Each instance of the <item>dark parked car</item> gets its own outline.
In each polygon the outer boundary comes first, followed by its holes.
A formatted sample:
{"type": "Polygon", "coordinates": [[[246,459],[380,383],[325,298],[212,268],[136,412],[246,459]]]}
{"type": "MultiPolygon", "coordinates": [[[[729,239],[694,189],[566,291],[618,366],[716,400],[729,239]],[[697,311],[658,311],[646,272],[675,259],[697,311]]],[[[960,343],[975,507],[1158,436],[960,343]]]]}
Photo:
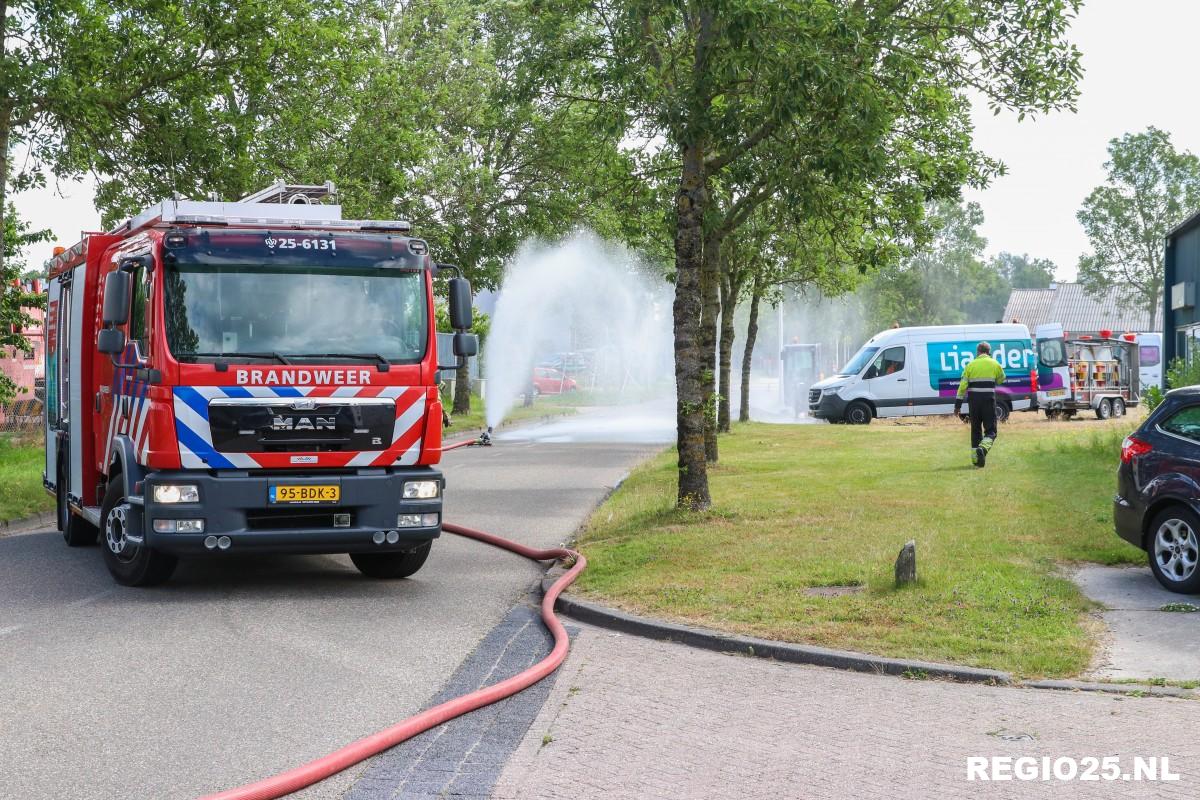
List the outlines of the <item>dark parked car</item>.
{"type": "Polygon", "coordinates": [[[1167,392],[1163,403],[1153,411],[1136,431],[1123,441],[1118,472],[1118,489],[1114,501],[1115,530],[1124,539],[1146,551],[1152,571],[1161,584],[1171,591],[1190,594],[1200,593],[1200,385],[1167,392]]]}

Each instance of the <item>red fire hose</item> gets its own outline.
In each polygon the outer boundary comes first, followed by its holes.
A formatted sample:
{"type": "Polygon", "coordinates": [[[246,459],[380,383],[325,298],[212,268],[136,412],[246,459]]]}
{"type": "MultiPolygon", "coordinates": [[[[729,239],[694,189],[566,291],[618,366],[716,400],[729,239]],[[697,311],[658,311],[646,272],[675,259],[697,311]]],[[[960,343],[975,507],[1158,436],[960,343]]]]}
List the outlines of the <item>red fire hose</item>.
{"type": "MultiPolygon", "coordinates": [[[[586,567],[586,560],[581,554],[566,548],[537,549],[494,535],[446,522],[442,530],[502,548],[537,561],[572,559],[575,563],[547,591],[541,603],[541,618],[554,637],[554,646],[550,654],[533,666],[507,679],[443,703],[406,719],[388,728],[347,745],[325,756],[277,775],[252,783],[206,796],[201,800],[272,800],[298,791],[449,720],[518,693],[551,674],[561,665],[568,652],[569,637],[553,611],[556,599],[586,567]]],[[[476,439],[444,447],[443,451],[479,444],[476,439]]]]}

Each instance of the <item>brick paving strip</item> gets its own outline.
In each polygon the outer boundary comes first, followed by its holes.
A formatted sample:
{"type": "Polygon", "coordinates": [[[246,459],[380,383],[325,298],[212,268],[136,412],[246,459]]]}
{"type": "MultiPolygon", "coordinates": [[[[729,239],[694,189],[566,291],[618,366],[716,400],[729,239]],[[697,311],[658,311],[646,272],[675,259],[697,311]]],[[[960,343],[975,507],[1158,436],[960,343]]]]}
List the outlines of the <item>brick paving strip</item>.
{"type": "Polygon", "coordinates": [[[573,647],[544,706],[497,782],[492,796],[504,800],[535,798],[804,798],[812,800],[1010,798],[1190,798],[1200,797],[1200,702],[1167,697],[1145,698],[898,678],[722,654],[588,627],[573,637],[573,647]],[[1132,772],[1134,756],[1166,756],[1179,781],[966,781],[968,756],[1099,757],[1120,755],[1122,769],[1132,772]]]}
{"type": "MultiPolygon", "coordinates": [[[[451,797],[487,799],[507,760],[522,740],[556,682],[556,673],[521,693],[451,721],[399,745],[372,760],[344,797],[348,800],[389,800],[451,797]]],[[[530,604],[518,605],[486,636],[427,707],[510,677],[547,655],[554,641],[544,628],[531,593],[530,604]]],[[[578,630],[567,629],[573,636],[578,630]]]]}

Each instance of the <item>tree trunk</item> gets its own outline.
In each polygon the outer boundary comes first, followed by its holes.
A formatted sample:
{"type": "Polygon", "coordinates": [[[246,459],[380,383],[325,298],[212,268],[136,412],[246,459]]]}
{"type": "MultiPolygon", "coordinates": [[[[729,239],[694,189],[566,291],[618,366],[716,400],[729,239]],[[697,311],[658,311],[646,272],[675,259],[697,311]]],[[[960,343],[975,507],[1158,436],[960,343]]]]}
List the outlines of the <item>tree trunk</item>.
{"type": "Polygon", "coordinates": [[[704,366],[712,364],[712,351],[705,356],[700,342],[700,324],[703,299],[700,285],[703,255],[703,216],[707,199],[706,179],[703,169],[704,149],[701,142],[693,141],[683,147],[681,178],[676,197],[675,249],[676,283],[673,307],[673,326],[677,393],[678,507],[703,511],[711,506],[704,441],[705,413],[705,385],[703,380],[704,366]]]}
{"type": "Polygon", "coordinates": [[[716,462],[719,457],[717,438],[717,407],[718,399],[717,374],[717,342],[720,307],[720,257],[722,236],[714,234],[704,237],[701,273],[702,310],[701,314],[700,347],[703,354],[704,364],[701,377],[704,385],[704,437],[706,461],[716,462]]]}
{"type": "Polygon", "coordinates": [[[731,398],[732,394],[731,373],[732,349],[735,335],[734,326],[734,319],[741,288],[741,280],[732,263],[727,263],[723,272],[721,286],[719,360],[719,401],[717,426],[719,432],[728,433],[731,428],[731,398]]]}
{"type": "Polygon", "coordinates": [[[452,414],[463,415],[470,413],[470,380],[469,359],[463,359],[463,364],[456,373],[454,391],[452,414]]]}
{"type": "Polygon", "coordinates": [[[762,292],[761,277],[756,275],[754,280],[743,360],[741,370],[741,382],[740,391],[741,405],[739,413],[739,421],[744,422],[750,421],[750,380],[752,365],[752,357],[758,331],[758,319],[759,309],[762,292]]]}

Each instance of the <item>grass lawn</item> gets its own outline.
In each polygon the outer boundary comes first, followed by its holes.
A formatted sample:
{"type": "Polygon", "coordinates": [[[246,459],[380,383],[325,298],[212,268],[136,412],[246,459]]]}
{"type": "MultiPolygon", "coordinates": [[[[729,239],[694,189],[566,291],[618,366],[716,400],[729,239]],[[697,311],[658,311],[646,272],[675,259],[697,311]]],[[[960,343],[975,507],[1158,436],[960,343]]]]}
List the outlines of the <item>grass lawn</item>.
{"type": "Polygon", "coordinates": [[[0,433],[0,521],[12,521],[53,509],[53,500],[44,490],[42,484],[42,474],[44,467],[43,445],[40,439],[32,439],[28,437],[16,438],[0,433]]]}
{"type": "MultiPolygon", "coordinates": [[[[505,415],[502,425],[509,425],[520,422],[577,413],[576,403],[561,402],[560,396],[543,395],[535,399],[534,404],[528,407],[523,406],[520,400],[505,415]]],[[[485,404],[477,394],[471,394],[471,413],[463,415],[452,414],[452,426],[443,430],[443,436],[452,436],[463,433],[476,433],[486,427],[485,416],[485,404]]],[[[447,410],[451,409],[453,404],[452,397],[442,396],[442,402],[447,410]]]]}
{"type": "Polygon", "coordinates": [[[947,418],[858,426],[741,424],[721,440],[721,462],[709,471],[715,510],[696,516],[674,511],[675,455],[672,449],[639,468],[593,516],[579,539],[590,565],[574,591],[625,610],[764,637],[881,654],[1002,669],[1027,677],[1073,675],[1087,669],[1094,645],[1087,613],[1092,606],[1060,569],[1071,562],[1145,563],[1145,555],[1119,540],[1112,530],[1111,505],[1120,440],[1133,426],[1132,420],[1051,422],[1021,413],[1002,429],[985,470],[970,466],[967,428],[947,418]],[[908,538],[917,541],[919,583],[902,588],[893,586],[893,560],[908,538]],[[840,594],[815,588],[859,585],[861,591],[840,594]]]}

